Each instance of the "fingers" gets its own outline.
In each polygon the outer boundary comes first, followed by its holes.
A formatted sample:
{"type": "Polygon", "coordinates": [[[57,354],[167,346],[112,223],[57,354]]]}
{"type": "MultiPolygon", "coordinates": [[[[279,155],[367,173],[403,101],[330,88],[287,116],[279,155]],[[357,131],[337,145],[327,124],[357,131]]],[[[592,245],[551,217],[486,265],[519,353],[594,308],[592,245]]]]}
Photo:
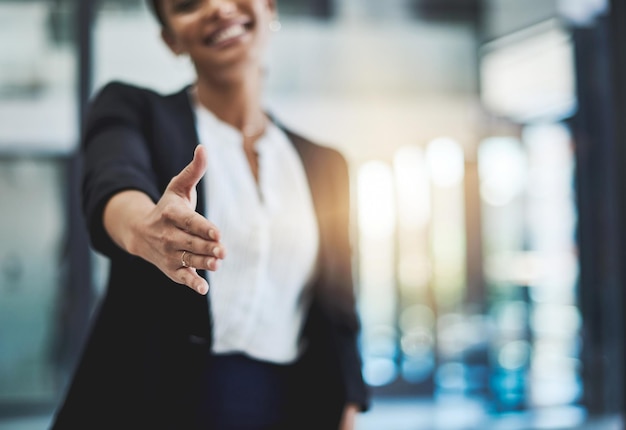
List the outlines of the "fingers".
{"type": "MultiPolygon", "coordinates": [[[[179,268],[189,268],[206,270],[215,271],[219,268],[221,257],[213,255],[199,254],[195,254],[187,250],[177,251],[176,255],[170,259],[170,270],[175,270],[179,268]]],[[[223,246],[217,246],[220,250],[214,251],[218,255],[223,253],[223,246]]]]}
{"type": "Polygon", "coordinates": [[[178,194],[184,196],[188,196],[196,186],[206,171],[207,165],[206,150],[202,145],[198,145],[195,150],[193,159],[180,173],[173,178],[168,186],[169,189],[178,194]]]}
{"type": "Polygon", "coordinates": [[[175,226],[181,230],[192,235],[208,240],[219,241],[220,237],[219,231],[215,225],[198,213],[183,206],[177,205],[170,205],[163,211],[163,217],[169,221],[175,226]]]}
{"type": "Polygon", "coordinates": [[[177,271],[177,274],[179,278],[179,282],[189,287],[200,294],[207,294],[209,287],[207,281],[196,273],[195,269],[189,267],[187,268],[182,268],[177,271]]]}
{"type": "Polygon", "coordinates": [[[202,256],[222,259],[226,257],[226,251],[224,245],[219,242],[186,233],[179,230],[179,231],[170,238],[170,244],[169,249],[173,251],[183,250],[190,253],[202,256]]]}
{"type": "Polygon", "coordinates": [[[217,269],[217,259],[211,257],[209,258],[194,255],[186,251],[182,251],[173,269],[167,269],[163,271],[174,281],[187,286],[200,294],[207,294],[209,289],[209,284],[202,276],[198,275],[196,269],[201,267],[201,265],[196,263],[201,260],[212,260],[207,265],[211,267],[209,270],[213,270],[217,269]]]}
{"type": "MultiPolygon", "coordinates": [[[[170,243],[166,248],[172,248],[175,243],[180,244],[174,249],[184,249],[184,251],[175,251],[175,256],[167,257],[169,269],[173,274],[172,279],[191,288],[201,294],[207,294],[209,286],[206,280],[197,274],[196,269],[217,270],[219,258],[223,258],[225,254],[223,247],[219,244],[220,236],[219,230],[208,220],[187,206],[172,202],[176,200],[164,199],[162,216],[180,230],[180,236],[177,232],[166,240],[170,243]]],[[[170,191],[179,196],[189,200],[195,207],[195,188],[205,173],[207,166],[207,158],[205,148],[199,145],[195,149],[193,159],[183,170],[170,181],[166,191],[170,191]]],[[[172,255],[170,251],[165,254],[172,255]]]]}
{"type": "Polygon", "coordinates": [[[206,270],[215,271],[219,268],[220,262],[219,258],[203,255],[197,255],[186,251],[182,251],[181,258],[180,266],[184,268],[189,268],[202,269],[206,270]]]}

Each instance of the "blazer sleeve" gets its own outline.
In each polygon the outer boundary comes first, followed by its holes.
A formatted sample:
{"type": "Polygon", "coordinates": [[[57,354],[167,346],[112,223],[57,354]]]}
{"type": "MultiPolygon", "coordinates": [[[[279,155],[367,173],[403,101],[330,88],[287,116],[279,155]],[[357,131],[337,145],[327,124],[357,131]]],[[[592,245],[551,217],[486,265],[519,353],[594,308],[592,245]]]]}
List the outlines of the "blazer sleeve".
{"type": "Polygon", "coordinates": [[[156,202],[160,194],[152,164],[151,150],[147,135],[147,99],[143,90],[125,84],[113,82],[105,86],[97,95],[89,106],[80,148],[83,173],[82,178],[82,205],[92,245],[96,250],[111,258],[124,252],[112,240],[104,228],[103,221],[103,210],[109,199],[118,192],[132,189],[144,192],[156,202]]]}
{"type": "Polygon", "coordinates": [[[326,307],[332,309],[333,334],[343,376],[347,402],[358,404],[363,412],[370,409],[370,394],[362,376],[362,360],[358,343],[358,336],[361,328],[356,305],[356,293],[353,277],[351,229],[351,210],[350,181],[348,167],[346,160],[339,152],[332,150],[329,165],[333,183],[329,214],[331,231],[329,236],[330,242],[326,256],[333,260],[324,262],[330,269],[326,283],[330,287],[326,294],[326,307]]]}
{"type": "Polygon", "coordinates": [[[346,401],[359,405],[362,411],[370,409],[370,394],[362,376],[362,362],[358,340],[360,325],[356,304],[356,292],[352,274],[353,264],[352,260],[350,182],[347,163],[342,154],[331,148],[318,150],[313,162],[317,167],[314,182],[324,184],[317,187],[317,194],[319,210],[319,220],[322,233],[321,242],[321,256],[322,278],[316,296],[323,309],[331,328],[329,333],[337,359],[346,401]]]}
{"type": "Polygon", "coordinates": [[[363,412],[371,407],[371,393],[363,378],[361,353],[358,341],[361,327],[356,305],[356,293],[353,278],[351,227],[351,207],[350,178],[347,161],[340,152],[330,147],[317,144],[283,127],[294,144],[301,157],[310,185],[320,229],[320,272],[314,288],[314,300],[304,332],[311,342],[311,350],[330,352],[332,364],[328,370],[333,379],[330,383],[334,389],[341,389],[341,402],[356,403],[363,412]]]}

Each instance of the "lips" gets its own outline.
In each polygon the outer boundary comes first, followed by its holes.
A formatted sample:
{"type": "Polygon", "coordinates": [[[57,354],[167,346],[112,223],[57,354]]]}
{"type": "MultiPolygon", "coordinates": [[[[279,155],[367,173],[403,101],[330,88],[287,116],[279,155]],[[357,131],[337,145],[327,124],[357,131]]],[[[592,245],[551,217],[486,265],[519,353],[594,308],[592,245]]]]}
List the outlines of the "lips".
{"type": "Polygon", "coordinates": [[[232,23],[213,32],[205,39],[205,43],[212,46],[225,44],[238,38],[245,34],[248,30],[246,23],[232,23]]]}

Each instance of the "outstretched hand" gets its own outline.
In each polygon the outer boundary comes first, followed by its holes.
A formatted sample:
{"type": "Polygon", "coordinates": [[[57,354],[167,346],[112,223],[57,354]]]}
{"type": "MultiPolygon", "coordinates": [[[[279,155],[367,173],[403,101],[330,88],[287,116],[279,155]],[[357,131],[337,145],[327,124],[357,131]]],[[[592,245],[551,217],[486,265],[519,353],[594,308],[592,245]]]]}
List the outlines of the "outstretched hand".
{"type": "Polygon", "coordinates": [[[177,175],[171,180],[161,198],[155,205],[150,201],[148,206],[146,195],[138,191],[125,191],[115,196],[107,206],[107,212],[111,206],[112,215],[105,214],[105,224],[111,235],[130,253],[141,257],[155,265],[173,281],[186,285],[201,294],[206,294],[209,287],[207,281],[196,272],[197,269],[216,271],[219,266],[219,261],[225,257],[225,250],[220,241],[220,233],[216,226],[196,212],[197,196],[196,186],[206,171],[207,162],[205,149],[199,145],[195,150],[193,160],[177,175]],[[116,220],[125,215],[128,222],[125,226],[116,220]]]}

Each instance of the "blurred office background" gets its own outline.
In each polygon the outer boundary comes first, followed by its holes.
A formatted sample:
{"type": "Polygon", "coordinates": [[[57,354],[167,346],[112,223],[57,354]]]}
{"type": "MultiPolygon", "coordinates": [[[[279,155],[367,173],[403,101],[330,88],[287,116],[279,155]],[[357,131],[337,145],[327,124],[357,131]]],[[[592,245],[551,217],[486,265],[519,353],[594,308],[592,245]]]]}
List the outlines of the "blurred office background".
{"type": "MultiPolygon", "coordinates": [[[[622,417],[626,407],[625,343],[626,219],[626,22],[626,4],[621,0],[278,0],[282,29],[275,34],[267,59],[267,106],[282,122],[320,142],[341,149],[349,160],[353,181],[355,271],[362,328],[364,375],[374,394],[373,410],[359,417],[357,430],[522,429],[624,429],[622,417]]],[[[173,57],[159,39],[159,28],[141,0],[0,0],[0,429],[44,430],[62,395],[103,290],[107,261],[90,250],[80,215],[77,151],[82,116],[88,99],[104,84],[114,78],[173,92],[189,82],[192,70],[186,60],[173,57]]]]}

